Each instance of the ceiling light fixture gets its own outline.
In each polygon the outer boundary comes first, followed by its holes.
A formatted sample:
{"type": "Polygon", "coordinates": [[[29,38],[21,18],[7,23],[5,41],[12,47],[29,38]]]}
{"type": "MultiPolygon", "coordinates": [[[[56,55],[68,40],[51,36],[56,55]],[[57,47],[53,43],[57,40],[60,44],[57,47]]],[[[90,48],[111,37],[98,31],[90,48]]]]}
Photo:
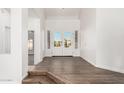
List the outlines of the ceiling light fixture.
{"type": "Polygon", "coordinates": [[[66,8],[60,8],[58,9],[64,10],[66,8]]]}

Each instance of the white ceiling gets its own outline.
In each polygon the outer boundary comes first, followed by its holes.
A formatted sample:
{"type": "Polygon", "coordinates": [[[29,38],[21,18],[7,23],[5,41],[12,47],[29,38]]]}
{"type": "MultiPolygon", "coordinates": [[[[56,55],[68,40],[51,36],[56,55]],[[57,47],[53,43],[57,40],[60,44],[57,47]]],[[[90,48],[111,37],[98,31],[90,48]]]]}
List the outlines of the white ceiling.
{"type": "Polygon", "coordinates": [[[6,13],[10,14],[10,8],[0,8],[0,13],[6,13]]]}
{"type": "Polygon", "coordinates": [[[80,8],[46,8],[45,11],[47,19],[49,17],[73,17],[71,16],[79,18],[80,12],[80,8]]]}

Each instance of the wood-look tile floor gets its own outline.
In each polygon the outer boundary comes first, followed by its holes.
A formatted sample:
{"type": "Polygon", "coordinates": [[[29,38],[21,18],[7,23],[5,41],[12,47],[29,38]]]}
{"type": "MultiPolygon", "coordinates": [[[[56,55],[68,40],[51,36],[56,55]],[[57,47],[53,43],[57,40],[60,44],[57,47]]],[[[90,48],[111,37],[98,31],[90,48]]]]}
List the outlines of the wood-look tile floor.
{"type": "Polygon", "coordinates": [[[50,78],[46,76],[36,76],[33,75],[26,77],[24,81],[23,80],[23,84],[55,84],[55,82],[50,78]]]}
{"type": "Polygon", "coordinates": [[[36,66],[34,70],[37,71],[41,71],[45,70],[53,73],[63,78],[65,78],[69,81],[74,84],[124,84],[124,74],[119,73],[115,72],[102,69],[98,68],[95,67],[90,64],[81,58],[79,57],[47,57],[45,58],[44,58],[43,62],[42,62],[37,65],[36,66]]]}

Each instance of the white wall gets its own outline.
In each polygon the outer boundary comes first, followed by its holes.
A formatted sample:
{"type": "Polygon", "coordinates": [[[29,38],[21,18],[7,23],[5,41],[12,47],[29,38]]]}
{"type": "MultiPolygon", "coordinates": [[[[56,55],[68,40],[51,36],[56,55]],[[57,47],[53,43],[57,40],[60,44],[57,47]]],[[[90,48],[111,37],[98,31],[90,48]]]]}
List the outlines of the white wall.
{"type": "Polygon", "coordinates": [[[40,19],[38,18],[29,18],[28,23],[28,30],[30,31],[34,31],[34,64],[39,64],[37,63],[41,62],[41,54],[40,56],[41,50],[41,44],[40,46],[41,42],[41,35],[40,31],[41,33],[40,24],[40,19]]]}
{"type": "Polygon", "coordinates": [[[124,73],[124,43],[123,45],[124,37],[124,9],[82,9],[80,19],[81,17],[81,38],[81,57],[85,59],[92,64],[97,67],[106,69],[119,72],[124,73]],[[96,15],[96,19],[95,17],[96,15]]]}
{"type": "MultiPolygon", "coordinates": [[[[7,12],[0,12],[0,54],[5,54],[10,53],[10,14],[7,12]]],[[[0,11],[2,11],[1,8],[0,11]]]]}
{"type": "Polygon", "coordinates": [[[23,51],[28,49],[25,48],[27,47],[23,48],[28,44],[26,43],[27,37],[25,37],[27,32],[26,27],[27,29],[26,25],[27,21],[26,22],[27,18],[27,9],[23,9],[17,8],[19,9],[13,8],[15,9],[11,9],[11,54],[4,54],[0,55],[0,61],[1,59],[0,66],[0,83],[21,83],[22,78],[26,75],[28,63],[27,59],[29,58],[25,55],[27,55],[27,51],[23,51]]]}
{"type": "MultiPolygon", "coordinates": [[[[60,31],[61,32],[67,31],[68,33],[68,31],[73,32],[76,30],[78,30],[80,35],[80,22],[78,19],[74,20],[69,20],[71,19],[67,20],[62,20],[58,19],[60,20],[56,19],[58,20],[54,19],[49,19],[47,20],[46,21],[46,34],[47,32],[47,30],[50,30],[52,35],[53,31],[54,32],[60,31]]],[[[79,39],[78,42],[78,49],[74,49],[73,51],[73,55],[76,56],[80,56],[80,37],[77,39],[79,39]]],[[[46,43],[46,47],[45,48],[46,50],[45,55],[47,56],[51,56],[53,47],[52,48],[52,43],[51,45],[51,49],[47,49],[47,42],[46,43]]],[[[45,36],[45,38],[47,38],[47,34],[45,36]]],[[[51,39],[52,41],[52,37],[51,35],[51,39]]],[[[47,39],[45,40],[47,41],[47,39]]]]}
{"type": "Polygon", "coordinates": [[[22,79],[27,76],[28,72],[27,74],[28,70],[28,46],[27,48],[28,40],[28,32],[27,34],[28,28],[28,9],[22,9],[22,16],[21,14],[22,18],[21,22],[23,23],[21,23],[22,27],[22,79]]]}
{"type": "Polygon", "coordinates": [[[40,13],[40,18],[41,26],[40,24],[41,28],[41,51],[40,56],[41,54],[41,60],[43,60],[43,58],[45,55],[45,47],[44,49],[45,45],[46,40],[45,42],[44,40],[46,39],[44,39],[45,35],[45,31],[46,23],[46,19],[45,10],[43,9],[41,9],[40,12],[37,13],[40,13]]]}
{"type": "Polygon", "coordinates": [[[87,8],[89,9],[83,8],[85,9],[81,9],[80,16],[81,33],[81,57],[83,58],[92,64],[95,65],[96,61],[96,9],[91,8],[93,9],[87,8]]]}
{"type": "Polygon", "coordinates": [[[36,47],[40,47],[38,48],[36,48],[35,53],[35,54],[39,55],[34,59],[37,59],[35,62],[36,65],[38,63],[42,61],[44,56],[44,50],[45,52],[44,47],[45,46],[43,36],[44,38],[45,24],[45,13],[44,9],[36,8],[34,9],[29,9],[29,16],[30,22],[32,18],[32,22],[30,23],[29,21],[29,23],[32,27],[33,28],[36,30],[38,30],[38,31],[35,35],[36,40],[34,41],[36,41],[34,46],[36,47]],[[39,28],[37,28],[38,24],[38,19],[40,23],[39,24],[40,30],[39,32],[39,28]],[[37,23],[36,21],[37,19],[37,23]],[[34,20],[34,24],[33,22],[34,20]],[[37,25],[35,25],[36,23],[37,25]],[[39,44],[41,45],[38,45],[39,44]],[[39,60],[40,58],[40,61],[39,60]]]}
{"type": "Polygon", "coordinates": [[[97,47],[98,45],[97,52],[97,66],[103,68],[112,70],[120,72],[123,72],[124,74],[124,42],[123,44],[124,40],[124,9],[97,9],[97,26],[96,24],[97,32],[97,47]]]}

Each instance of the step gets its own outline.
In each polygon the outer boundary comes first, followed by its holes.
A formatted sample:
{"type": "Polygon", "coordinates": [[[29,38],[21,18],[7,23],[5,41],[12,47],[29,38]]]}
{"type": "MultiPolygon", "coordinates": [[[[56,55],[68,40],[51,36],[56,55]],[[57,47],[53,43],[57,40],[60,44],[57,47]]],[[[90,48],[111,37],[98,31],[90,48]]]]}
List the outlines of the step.
{"type": "Polygon", "coordinates": [[[28,72],[28,76],[21,82],[24,84],[71,84],[71,82],[66,79],[55,74],[50,72],[44,71],[40,71],[36,70],[38,71],[35,70],[34,71],[30,71],[28,72]]]}
{"type": "Polygon", "coordinates": [[[27,77],[21,82],[24,84],[56,84],[56,82],[55,82],[50,78],[46,76],[33,76],[35,75],[31,76],[31,75],[27,77]]]}
{"type": "Polygon", "coordinates": [[[47,75],[47,71],[41,71],[35,70],[37,71],[30,71],[29,70],[28,75],[37,76],[39,76],[42,75],[40,76],[44,75],[42,76],[47,75]]]}
{"type": "Polygon", "coordinates": [[[49,72],[47,72],[47,76],[51,78],[53,80],[58,84],[73,84],[65,78],[59,76],[53,73],[49,72]]]}

